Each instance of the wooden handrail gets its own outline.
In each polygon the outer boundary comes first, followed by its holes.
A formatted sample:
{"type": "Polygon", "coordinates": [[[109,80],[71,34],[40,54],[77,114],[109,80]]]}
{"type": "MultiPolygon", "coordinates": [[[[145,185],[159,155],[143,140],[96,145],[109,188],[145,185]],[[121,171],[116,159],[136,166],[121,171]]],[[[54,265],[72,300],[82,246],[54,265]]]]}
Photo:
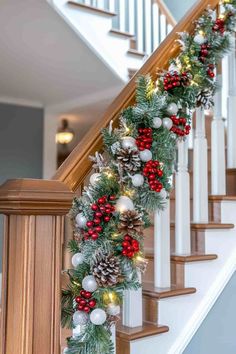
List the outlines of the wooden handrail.
{"type": "Polygon", "coordinates": [[[209,6],[214,9],[220,1],[218,0],[201,0],[196,3],[188,12],[184,18],[176,25],[172,31],[149,58],[137,73],[125,87],[109,107],[100,121],[93,126],[57,171],[53,178],[54,180],[58,180],[65,183],[74,192],[83,181],[85,177],[91,169],[92,165],[89,156],[102,149],[102,138],[100,131],[102,128],[107,126],[112,119],[115,126],[118,122],[118,118],[121,110],[133,103],[135,99],[136,80],[139,75],[151,74],[152,76],[156,76],[157,69],[160,68],[162,69],[168,66],[169,59],[177,56],[180,50],[180,48],[176,40],[179,37],[177,33],[185,31],[190,32],[194,29],[194,21],[197,20],[204,10],[209,6]]]}
{"type": "Polygon", "coordinates": [[[155,0],[153,1],[157,3],[159,8],[160,8],[161,13],[166,16],[167,22],[169,24],[173,26],[173,27],[176,26],[176,21],[175,19],[166,5],[163,1],[164,0],[155,0]]]}

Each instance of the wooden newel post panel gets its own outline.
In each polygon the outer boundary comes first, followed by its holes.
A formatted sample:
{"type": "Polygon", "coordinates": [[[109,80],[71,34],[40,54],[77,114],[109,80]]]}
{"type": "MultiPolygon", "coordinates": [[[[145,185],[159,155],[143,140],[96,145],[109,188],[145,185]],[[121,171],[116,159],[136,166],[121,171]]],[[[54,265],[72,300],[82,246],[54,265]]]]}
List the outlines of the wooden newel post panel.
{"type": "Polygon", "coordinates": [[[64,234],[64,219],[71,205],[73,194],[64,183],[56,181],[34,180],[9,180],[0,187],[0,213],[5,214],[3,268],[2,305],[2,321],[1,325],[2,333],[1,354],[60,354],[60,279],[62,256],[62,245],[64,234]]]}

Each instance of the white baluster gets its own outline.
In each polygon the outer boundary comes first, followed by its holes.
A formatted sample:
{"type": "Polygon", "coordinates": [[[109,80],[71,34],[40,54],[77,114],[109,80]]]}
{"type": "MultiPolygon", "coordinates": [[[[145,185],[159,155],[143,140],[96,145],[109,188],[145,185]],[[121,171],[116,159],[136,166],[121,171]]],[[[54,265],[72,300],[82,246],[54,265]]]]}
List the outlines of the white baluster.
{"type": "Polygon", "coordinates": [[[178,142],[178,158],[177,171],[175,177],[175,250],[176,254],[191,254],[191,243],[190,220],[190,185],[188,169],[188,144],[187,140],[183,141],[183,140],[178,142]]]}
{"type": "Polygon", "coordinates": [[[214,114],[211,127],[211,193],[214,195],[226,195],[226,176],[225,153],[225,139],[224,122],[222,118],[222,76],[220,72],[218,75],[218,80],[219,90],[216,94],[214,100],[215,105],[214,108],[214,114]]]}
{"type": "Polygon", "coordinates": [[[147,54],[151,54],[152,50],[152,45],[151,26],[151,20],[152,0],[145,0],[144,5],[145,3],[144,15],[145,13],[145,51],[147,54]]]}
{"type": "Polygon", "coordinates": [[[171,24],[168,24],[167,27],[167,34],[168,34],[172,31],[173,27],[171,24]]]}
{"type": "Polygon", "coordinates": [[[92,6],[91,1],[92,0],[84,0],[84,4],[90,6],[92,6]]]}
{"type": "MultiPolygon", "coordinates": [[[[133,328],[136,327],[142,326],[143,322],[142,307],[142,288],[137,289],[139,290],[126,290],[124,291],[123,302],[123,309],[122,324],[125,326],[133,328]]],[[[141,283],[141,274],[139,271],[139,279],[141,283]]]]}
{"type": "Polygon", "coordinates": [[[235,137],[236,125],[235,113],[236,109],[236,68],[235,45],[235,35],[232,35],[232,51],[228,58],[228,63],[229,93],[228,100],[227,135],[227,168],[236,168],[236,141],[235,137]]]}
{"type": "Polygon", "coordinates": [[[160,19],[160,37],[161,35],[160,41],[162,42],[166,37],[167,31],[166,16],[163,14],[161,14],[160,19]]]}
{"type": "Polygon", "coordinates": [[[101,9],[105,9],[105,0],[97,0],[97,7],[101,9]]]}
{"type": "Polygon", "coordinates": [[[134,34],[135,34],[135,0],[129,0],[128,4],[129,8],[129,12],[128,27],[129,33],[134,34]]]}
{"type": "Polygon", "coordinates": [[[160,17],[158,4],[155,2],[154,1],[152,8],[152,13],[153,31],[153,35],[152,33],[153,41],[153,50],[154,50],[159,46],[160,42],[160,31],[159,29],[160,17]]]}
{"type": "Polygon", "coordinates": [[[114,13],[116,10],[115,4],[115,0],[109,0],[109,11],[114,13]]]}
{"type": "Polygon", "coordinates": [[[116,354],[116,326],[114,324],[111,326],[112,340],[112,341],[114,345],[114,354],[116,354]]]}
{"type": "Polygon", "coordinates": [[[136,0],[137,10],[137,50],[141,52],[143,52],[144,49],[143,45],[144,33],[144,29],[143,12],[143,0],[136,0]]]}
{"type": "Polygon", "coordinates": [[[155,287],[166,288],[171,287],[171,278],[170,273],[171,275],[170,264],[170,202],[168,198],[166,202],[166,207],[164,211],[156,212],[154,214],[154,283],[155,287]]]}
{"type": "Polygon", "coordinates": [[[204,223],[208,223],[208,180],[207,157],[207,140],[205,134],[205,122],[204,111],[200,108],[196,108],[196,126],[194,142],[194,156],[193,179],[193,214],[194,222],[204,223]]]}
{"type": "Polygon", "coordinates": [[[125,0],[119,0],[119,27],[120,31],[125,32],[126,30],[126,11],[125,0]]]}

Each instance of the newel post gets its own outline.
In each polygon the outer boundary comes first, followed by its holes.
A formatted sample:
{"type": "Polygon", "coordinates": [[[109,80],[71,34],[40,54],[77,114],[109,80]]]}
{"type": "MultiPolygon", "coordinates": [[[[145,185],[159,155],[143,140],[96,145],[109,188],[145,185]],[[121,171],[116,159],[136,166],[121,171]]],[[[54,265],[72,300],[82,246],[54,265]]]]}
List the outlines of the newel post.
{"type": "Polygon", "coordinates": [[[0,350],[0,354],[60,354],[60,279],[62,256],[62,245],[64,234],[64,218],[68,211],[72,202],[73,194],[63,183],[56,181],[34,180],[9,180],[0,187],[0,213],[5,214],[4,246],[3,263],[3,272],[1,334],[2,341],[0,350]]]}

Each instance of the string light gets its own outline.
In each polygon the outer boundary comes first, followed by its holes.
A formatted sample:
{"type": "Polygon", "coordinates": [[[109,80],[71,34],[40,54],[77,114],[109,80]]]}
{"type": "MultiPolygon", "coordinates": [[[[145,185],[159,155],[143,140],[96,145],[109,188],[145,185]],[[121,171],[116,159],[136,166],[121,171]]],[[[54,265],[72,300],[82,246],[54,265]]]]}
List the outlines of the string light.
{"type": "Polygon", "coordinates": [[[105,305],[112,304],[110,303],[114,304],[118,303],[118,301],[119,303],[118,298],[115,292],[114,291],[110,291],[108,292],[104,292],[103,297],[103,301],[105,305]]]}
{"type": "Polygon", "coordinates": [[[124,193],[124,195],[132,199],[133,198],[135,194],[135,190],[131,189],[126,189],[124,193]]]}
{"type": "Polygon", "coordinates": [[[199,34],[203,36],[205,36],[205,32],[203,30],[199,30],[199,34]]]}

